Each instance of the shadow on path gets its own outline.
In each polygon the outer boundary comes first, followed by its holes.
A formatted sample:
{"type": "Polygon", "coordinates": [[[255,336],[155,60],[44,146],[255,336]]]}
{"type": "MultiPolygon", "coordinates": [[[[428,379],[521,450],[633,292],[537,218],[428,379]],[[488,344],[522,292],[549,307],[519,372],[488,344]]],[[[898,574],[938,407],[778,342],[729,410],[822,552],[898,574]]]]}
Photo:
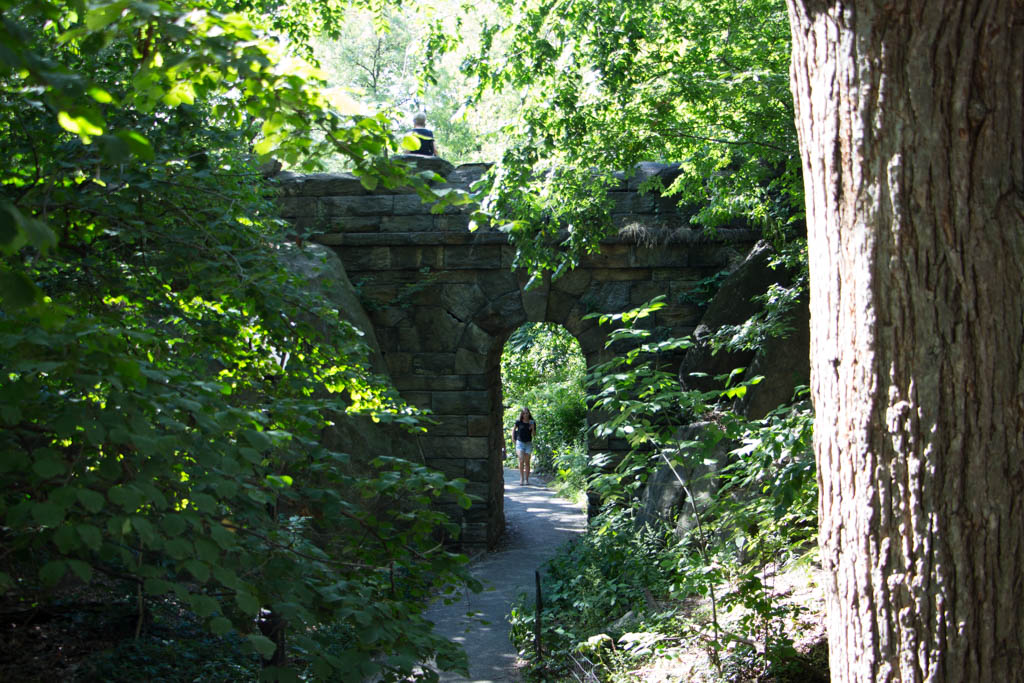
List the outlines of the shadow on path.
{"type": "Polygon", "coordinates": [[[534,596],[534,572],[564,543],[582,533],[586,524],[586,512],[538,483],[520,487],[518,471],[504,469],[506,530],[497,550],[480,556],[471,567],[471,573],[484,584],[484,592],[467,595],[452,605],[434,604],[425,615],[435,623],[437,632],[463,645],[469,657],[469,678],[447,673],[441,673],[441,681],[472,681],[478,683],[516,680],[515,671],[516,652],[509,638],[509,627],[505,619],[516,596],[523,591],[534,596]],[[477,612],[487,625],[466,616],[467,612],[477,612]]]}

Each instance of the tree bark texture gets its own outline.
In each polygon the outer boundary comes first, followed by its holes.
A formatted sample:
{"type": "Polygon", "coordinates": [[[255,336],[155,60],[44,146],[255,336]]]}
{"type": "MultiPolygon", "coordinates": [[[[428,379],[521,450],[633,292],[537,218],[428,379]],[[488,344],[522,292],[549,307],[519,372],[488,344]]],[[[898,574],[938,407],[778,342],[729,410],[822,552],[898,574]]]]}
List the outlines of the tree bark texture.
{"type": "Polygon", "coordinates": [[[816,412],[815,444],[819,473],[822,560],[828,573],[828,625],[832,676],[835,681],[1024,681],[1024,4],[1018,0],[788,0],[793,36],[792,82],[805,176],[811,280],[812,393],[816,412]]]}

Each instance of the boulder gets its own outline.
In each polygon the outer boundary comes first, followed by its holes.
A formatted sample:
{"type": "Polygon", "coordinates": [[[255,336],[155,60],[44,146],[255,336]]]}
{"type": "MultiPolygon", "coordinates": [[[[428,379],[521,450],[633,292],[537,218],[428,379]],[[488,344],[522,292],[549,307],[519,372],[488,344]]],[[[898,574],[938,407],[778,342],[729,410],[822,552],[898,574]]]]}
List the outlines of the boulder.
{"type": "Polygon", "coordinates": [[[752,299],[757,296],[765,293],[771,284],[783,284],[791,280],[792,274],[783,269],[770,267],[774,252],[770,245],[763,241],[756,244],[747,256],[730,274],[713,297],[692,336],[695,343],[684,356],[679,373],[680,381],[686,388],[709,391],[722,388],[722,383],[714,380],[715,376],[727,374],[737,367],[749,367],[754,358],[754,351],[731,352],[723,350],[713,355],[710,339],[723,325],[739,325],[760,310],[761,305],[752,299]],[[695,377],[691,373],[706,373],[707,377],[695,377]]]}
{"type": "Polygon", "coordinates": [[[492,163],[468,163],[457,166],[447,177],[448,183],[470,185],[481,179],[483,176],[493,165],[492,163]]]}
{"type": "Polygon", "coordinates": [[[370,361],[373,371],[378,374],[387,374],[387,367],[375,335],[373,326],[348,278],[343,264],[335,252],[326,246],[308,242],[301,248],[291,244],[286,244],[281,247],[281,255],[290,270],[300,276],[305,278],[315,287],[319,288],[334,305],[341,318],[351,323],[363,333],[363,338],[370,350],[370,361]]]}
{"type": "Polygon", "coordinates": [[[398,154],[391,158],[396,161],[401,161],[410,164],[417,172],[432,171],[446,178],[455,170],[455,165],[440,157],[411,154],[398,154]]]}
{"type": "Polygon", "coordinates": [[[759,375],[764,378],[760,383],[749,387],[745,396],[737,402],[736,411],[750,419],[760,420],[777,407],[792,401],[795,389],[799,386],[809,385],[810,377],[809,350],[810,341],[809,326],[809,309],[806,294],[790,315],[790,325],[793,329],[785,338],[769,338],[755,357],[745,375],[747,380],[759,375]]]}
{"type": "MultiPolygon", "coordinates": [[[[722,439],[708,451],[693,446],[685,455],[688,465],[662,466],[649,477],[641,493],[641,507],[636,519],[637,526],[648,524],[671,523],[675,520],[676,534],[680,537],[697,525],[693,512],[693,507],[684,490],[684,484],[693,496],[698,510],[705,509],[718,490],[718,483],[714,475],[729,463],[731,451],[739,445],[734,442],[722,439]]],[[[693,423],[682,428],[677,436],[678,441],[699,441],[703,430],[711,423],[693,423]]]]}

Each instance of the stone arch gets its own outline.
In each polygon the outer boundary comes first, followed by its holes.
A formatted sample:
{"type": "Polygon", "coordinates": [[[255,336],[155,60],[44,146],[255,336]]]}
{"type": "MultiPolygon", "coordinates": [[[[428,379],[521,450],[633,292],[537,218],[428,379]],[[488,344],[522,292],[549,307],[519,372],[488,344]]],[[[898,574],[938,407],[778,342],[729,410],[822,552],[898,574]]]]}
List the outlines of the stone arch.
{"type": "MultiPolygon", "coordinates": [[[[335,248],[361,297],[394,385],[408,402],[431,411],[437,423],[420,441],[424,462],[450,476],[465,478],[480,501],[464,511],[452,502],[441,504],[462,527],[464,547],[491,546],[504,529],[503,500],[500,355],[510,333],[527,321],[562,324],[579,342],[589,369],[606,358],[605,333],[587,313],[620,312],[664,293],[670,304],[655,315],[653,323],[676,335],[690,334],[698,322],[699,311],[683,302],[681,295],[701,280],[740,260],[758,236],[750,230],[719,230],[714,236],[684,227],[684,217],[675,212],[674,203],[636,192],[640,180],[673,167],[647,163],[613,194],[613,218],[624,230],[602,243],[600,251],[583,259],[578,268],[554,281],[548,279],[526,291],[527,273],[512,270],[514,250],[504,233],[494,230],[467,231],[468,216],[455,208],[434,216],[415,195],[399,193],[368,194],[356,178],[337,173],[282,178],[281,213],[299,226],[319,233],[318,242],[335,248]]],[[[486,167],[475,165],[446,171],[450,186],[468,187],[486,167]]],[[[592,441],[590,448],[615,451],[625,445],[592,441]]]]}

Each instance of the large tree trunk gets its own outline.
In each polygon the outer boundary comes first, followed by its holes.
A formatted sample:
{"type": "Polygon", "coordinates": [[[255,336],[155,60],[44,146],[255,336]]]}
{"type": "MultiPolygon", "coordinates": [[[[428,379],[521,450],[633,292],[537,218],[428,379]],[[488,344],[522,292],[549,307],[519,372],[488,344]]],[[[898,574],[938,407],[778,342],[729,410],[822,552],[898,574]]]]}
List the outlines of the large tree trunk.
{"type": "Polygon", "coordinates": [[[828,592],[830,657],[836,681],[1024,681],[1024,114],[1024,9],[1012,0],[788,0],[793,34],[793,84],[806,183],[811,278],[812,392],[816,410],[815,443],[819,469],[822,560],[831,577],[828,592]]]}

